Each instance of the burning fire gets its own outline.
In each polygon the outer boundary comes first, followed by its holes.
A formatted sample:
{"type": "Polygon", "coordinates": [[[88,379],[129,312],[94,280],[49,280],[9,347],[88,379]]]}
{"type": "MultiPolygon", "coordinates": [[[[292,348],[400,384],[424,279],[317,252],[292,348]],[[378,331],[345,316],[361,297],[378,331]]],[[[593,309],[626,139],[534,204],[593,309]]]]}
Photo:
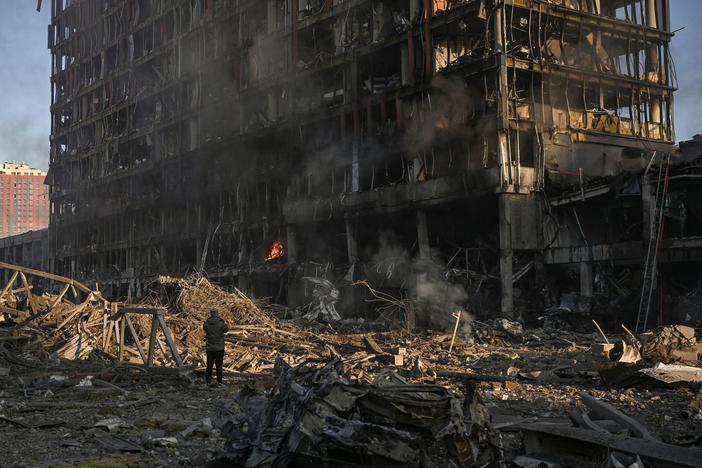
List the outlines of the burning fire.
{"type": "Polygon", "coordinates": [[[271,261],[280,258],[284,255],[284,250],[283,243],[279,240],[275,240],[271,246],[268,254],[265,259],[265,261],[271,261]]]}

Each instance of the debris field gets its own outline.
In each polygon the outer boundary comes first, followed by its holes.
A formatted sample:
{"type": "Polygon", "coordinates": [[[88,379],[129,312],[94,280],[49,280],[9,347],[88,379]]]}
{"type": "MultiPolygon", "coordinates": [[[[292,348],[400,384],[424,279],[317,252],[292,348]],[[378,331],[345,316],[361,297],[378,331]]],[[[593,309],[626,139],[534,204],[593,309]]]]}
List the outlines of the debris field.
{"type": "MultiPolygon", "coordinates": [[[[4,319],[0,332],[0,427],[5,466],[340,466],[537,466],[543,461],[561,466],[632,466],[639,458],[640,466],[699,466],[702,453],[702,371],[696,366],[700,348],[692,327],[672,326],[635,336],[624,327],[616,334],[588,320],[570,328],[553,316],[533,327],[505,319],[471,320],[470,327],[430,330],[352,319],[323,321],[303,319],[308,311],[287,311],[249,298],[238,290],[227,291],[202,278],[161,278],[159,288],[141,305],[109,303],[95,290],[75,294],[85,300],[68,301],[67,295],[35,294],[30,284],[21,291],[7,288],[1,297],[4,319]],[[201,324],[211,307],[218,307],[231,330],[226,334],[225,385],[211,388],[203,383],[203,337],[201,324]],[[150,334],[160,315],[165,323],[150,334]]],[[[26,278],[41,278],[42,273],[15,267],[26,278]]]]}

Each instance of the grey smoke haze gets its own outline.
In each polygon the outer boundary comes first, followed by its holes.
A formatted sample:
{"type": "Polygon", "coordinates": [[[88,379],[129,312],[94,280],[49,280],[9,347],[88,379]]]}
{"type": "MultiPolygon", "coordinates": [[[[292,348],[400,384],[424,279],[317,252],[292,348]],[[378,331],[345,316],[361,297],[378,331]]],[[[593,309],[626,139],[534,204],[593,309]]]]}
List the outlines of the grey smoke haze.
{"type": "Polygon", "coordinates": [[[47,26],[50,20],[50,2],[45,0],[41,13],[36,12],[36,0],[3,0],[0,4],[0,55],[4,64],[0,68],[0,96],[2,100],[0,104],[0,160],[22,160],[44,169],[48,168],[49,137],[50,131],[50,78],[51,58],[47,45],[47,26]]]}
{"type": "Polygon", "coordinates": [[[405,150],[411,153],[428,149],[433,144],[439,130],[454,132],[460,131],[464,136],[471,136],[473,132],[480,132],[480,128],[470,128],[466,123],[473,118],[480,98],[479,94],[467,87],[464,81],[456,77],[447,78],[442,76],[436,76],[431,83],[435,91],[431,94],[431,99],[423,100],[423,109],[414,111],[416,115],[408,124],[407,132],[403,136],[405,150]]]}
{"type": "Polygon", "coordinates": [[[404,287],[411,290],[415,287],[418,298],[416,310],[418,323],[446,331],[452,331],[455,321],[452,314],[457,311],[461,313],[461,319],[459,323],[459,333],[466,338],[470,337],[473,318],[464,308],[468,298],[468,294],[462,286],[448,282],[445,278],[445,268],[435,252],[431,252],[428,257],[422,257],[417,254],[413,255],[406,247],[399,244],[396,238],[389,232],[381,232],[378,237],[377,250],[372,254],[371,262],[381,274],[392,268],[392,274],[403,278],[404,287]]]}
{"type": "MultiPolygon", "coordinates": [[[[50,55],[47,49],[47,26],[50,14],[50,2],[45,0],[41,13],[35,12],[36,0],[1,0],[0,5],[0,56],[4,62],[0,70],[0,91],[3,102],[0,106],[0,160],[22,159],[34,165],[44,168],[48,167],[48,152],[50,128],[50,55]]],[[[699,78],[702,71],[701,54],[699,50],[702,39],[702,2],[698,0],[671,0],[672,29],[686,28],[677,33],[673,45],[673,53],[677,68],[677,75],[680,89],[676,95],[676,140],[690,139],[695,133],[702,133],[702,82],[699,78]]]]}
{"type": "Polygon", "coordinates": [[[428,319],[430,326],[439,328],[448,331],[452,331],[455,321],[452,314],[457,311],[462,315],[459,324],[459,333],[466,338],[470,337],[473,317],[463,308],[469,298],[464,286],[448,282],[445,277],[446,269],[436,257],[435,251],[426,258],[418,257],[413,260],[413,273],[419,299],[418,313],[422,313],[428,319]]]}

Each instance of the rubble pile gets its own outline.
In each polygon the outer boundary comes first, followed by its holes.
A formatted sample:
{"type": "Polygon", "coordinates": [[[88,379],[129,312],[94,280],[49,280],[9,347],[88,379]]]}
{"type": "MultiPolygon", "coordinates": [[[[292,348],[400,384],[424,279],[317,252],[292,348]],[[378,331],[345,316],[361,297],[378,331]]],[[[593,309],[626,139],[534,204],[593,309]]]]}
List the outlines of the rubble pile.
{"type": "MultiPolygon", "coordinates": [[[[22,431],[42,431],[36,460],[56,462],[91,459],[105,451],[158,464],[202,464],[213,459],[217,466],[493,466],[508,462],[518,466],[584,466],[596,459],[598,466],[634,466],[669,466],[671,461],[683,467],[702,452],[687,447],[702,448],[702,372],[696,360],[699,349],[694,330],[674,325],[638,337],[622,326],[623,333],[606,332],[592,319],[566,330],[545,323],[536,328],[500,317],[481,321],[455,314],[452,328],[440,330],[396,328],[359,319],[334,320],[329,312],[336,295],[319,293],[320,309],[316,321],[281,320],[265,302],[254,301],[239,291],[227,291],[202,278],[163,278],[158,293],[149,297],[149,305],[111,303],[83,285],[71,302],[64,294],[27,294],[32,288],[8,289],[0,297],[5,321],[0,324],[0,437],[12,441],[30,440],[22,431]],[[198,382],[204,354],[203,320],[216,307],[227,322],[224,387],[208,388],[198,382]],[[143,350],[149,344],[155,355],[151,366],[144,365],[143,350]],[[165,351],[175,348],[178,359],[165,351]],[[461,322],[470,326],[457,333],[461,322]]],[[[13,449],[12,461],[22,460],[13,449]]]]}
{"type": "MultiPolygon", "coordinates": [[[[80,303],[72,303],[64,294],[27,295],[23,291],[15,294],[9,290],[2,298],[3,311],[10,316],[5,328],[14,338],[0,341],[0,352],[15,362],[36,365],[50,355],[65,359],[92,359],[107,363],[119,360],[120,332],[117,321],[120,315],[116,312],[121,306],[162,309],[163,320],[172,336],[174,346],[185,366],[204,367],[204,331],[202,326],[211,308],[217,308],[231,329],[225,338],[230,345],[225,362],[226,370],[242,372],[260,372],[273,367],[275,357],[281,353],[289,354],[291,363],[304,358],[312,346],[307,342],[313,341],[309,333],[290,324],[279,323],[265,308],[267,304],[254,301],[238,290],[229,292],[213,284],[203,277],[181,278],[161,277],[158,283],[165,287],[147,299],[148,305],[111,303],[103,299],[98,291],[93,291],[81,285],[88,293],[80,303]]],[[[123,361],[143,365],[141,350],[148,350],[153,320],[152,315],[134,315],[129,319],[135,335],[127,334],[122,344],[124,351],[123,361]]],[[[166,329],[160,328],[155,335],[155,344],[158,348],[153,357],[153,364],[160,366],[175,366],[180,365],[167,350],[166,329]]]]}
{"type": "Polygon", "coordinates": [[[592,350],[600,357],[604,357],[608,361],[595,363],[604,384],[614,387],[649,386],[670,387],[693,387],[702,383],[702,370],[698,366],[698,355],[702,348],[697,342],[695,330],[690,327],[680,325],[664,326],[658,332],[649,332],[637,337],[630,332],[615,343],[597,343],[592,350]]]}
{"type": "Polygon", "coordinates": [[[695,329],[687,326],[679,325],[665,327],[659,332],[651,336],[648,341],[644,342],[642,348],[641,353],[643,358],[650,362],[697,364],[698,360],[697,355],[698,355],[697,342],[695,335],[695,329]]]}
{"type": "Polygon", "coordinates": [[[267,311],[268,305],[264,302],[256,302],[237,289],[230,292],[212,283],[203,277],[177,278],[163,276],[158,279],[158,292],[151,295],[146,301],[153,304],[168,307],[168,315],[164,318],[173,332],[176,343],[181,352],[191,357],[190,363],[201,366],[204,362],[204,335],[203,324],[212,308],[216,309],[230,328],[225,340],[230,343],[224,365],[227,370],[239,372],[259,372],[272,368],[276,356],[279,352],[304,353],[308,346],[293,344],[306,333],[288,324],[281,324],[267,311]]]}
{"type": "Polygon", "coordinates": [[[171,287],[159,295],[166,297],[152,298],[159,306],[167,306],[172,313],[181,317],[188,325],[187,330],[197,338],[202,338],[204,334],[201,325],[209,316],[209,311],[215,307],[219,312],[219,316],[229,323],[243,325],[252,325],[271,326],[274,322],[271,316],[266,312],[259,305],[236,288],[231,293],[212,283],[205,277],[195,276],[188,278],[176,278],[162,275],[157,282],[161,286],[171,287]]]}
{"type": "Polygon", "coordinates": [[[13,362],[28,365],[32,362],[40,362],[51,354],[66,359],[86,359],[101,345],[105,328],[105,302],[97,291],[89,293],[84,301],[75,304],[66,299],[64,295],[53,295],[46,293],[40,296],[33,296],[31,306],[11,292],[6,293],[0,302],[6,318],[5,328],[13,330],[13,338],[0,341],[0,353],[13,362]]]}
{"type": "Polygon", "coordinates": [[[455,466],[484,466],[494,460],[495,451],[489,441],[489,414],[472,383],[468,386],[463,403],[446,387],[435,385],[412,385],[392,370],[381,371],[369,382],[352,381],[343,362],[335,359],[313,365],[289,366],[279,359],[273,372],[275,385],[266,397],[257,395],[246,387],[222,414],[223,434],[227,439],[225,446],[226,453],[219,459],[235,466],[273,467],[303,464],[341,466],[405,466],[428,467],[455,466]]]}
{"type": "Polygon", "coordinates": [[[512,462],[515,466],[524,467],[581,466],[600,466],[638,468],[655,466],[698,467],[702,452],[683,448],[661,442],[645,426],[613,406],[586,393],[579,393],[582,407],[568,411],[569,422],[557,423],[544,423],[534,422],[518,424],[514,427],[521,431],[523,439],[522,455],[515,457],[512,462]]]}

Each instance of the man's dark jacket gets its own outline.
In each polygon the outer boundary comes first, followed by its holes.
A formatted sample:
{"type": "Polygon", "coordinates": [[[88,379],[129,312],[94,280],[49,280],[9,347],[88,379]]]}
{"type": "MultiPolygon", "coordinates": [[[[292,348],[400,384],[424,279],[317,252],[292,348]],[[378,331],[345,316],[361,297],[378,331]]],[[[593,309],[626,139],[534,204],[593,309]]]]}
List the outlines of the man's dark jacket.
{"type": "Polygon", "coordinates": [[[228,329],[227,325],[221,317],[210,317],[205,322],[203,326],[206,336],[206,351],[220,351],[224,350],[224,336],[228,329]]]}

